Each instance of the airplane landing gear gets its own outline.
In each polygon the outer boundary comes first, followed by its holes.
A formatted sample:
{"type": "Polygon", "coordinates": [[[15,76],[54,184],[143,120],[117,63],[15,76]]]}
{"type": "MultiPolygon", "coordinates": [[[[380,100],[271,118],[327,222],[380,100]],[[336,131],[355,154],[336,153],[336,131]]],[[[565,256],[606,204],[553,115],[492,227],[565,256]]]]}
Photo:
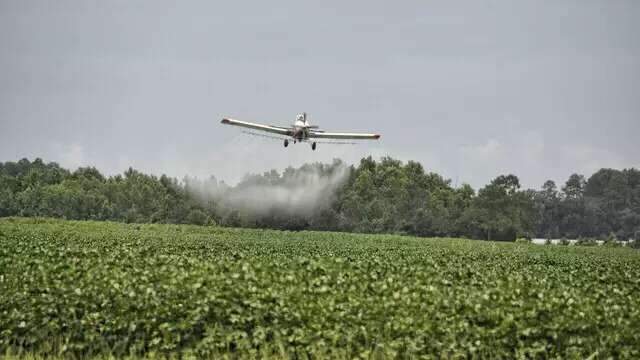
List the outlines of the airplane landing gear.
{"type": "Polygon", "coordinates": [[[312,150],[315,151],[317,146],[317,145],[314,141],[311,146],[312,150]]]}
{"type": "Polygon", "coordinates": [[[286,139],[284,141],[284,147],[288,147],[289,143],[289,141],[290,140],[286,139]]]}

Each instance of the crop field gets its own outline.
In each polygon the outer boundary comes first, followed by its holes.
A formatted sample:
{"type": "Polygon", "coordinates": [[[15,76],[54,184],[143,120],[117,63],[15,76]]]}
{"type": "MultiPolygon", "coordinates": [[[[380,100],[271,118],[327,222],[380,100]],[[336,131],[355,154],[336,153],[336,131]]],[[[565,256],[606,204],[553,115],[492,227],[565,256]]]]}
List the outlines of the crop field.
{"type": "Polygon", "coordinates": [[[640,358],[640,252],[625,248],[543,246],[453,239],[426,239],[407,237],[314,232],[292,232],[172,225],[131,225],[111,223],[9,218],[0,220],[0,356],[106,357],[285,358],[489,358],[640,358]]]}

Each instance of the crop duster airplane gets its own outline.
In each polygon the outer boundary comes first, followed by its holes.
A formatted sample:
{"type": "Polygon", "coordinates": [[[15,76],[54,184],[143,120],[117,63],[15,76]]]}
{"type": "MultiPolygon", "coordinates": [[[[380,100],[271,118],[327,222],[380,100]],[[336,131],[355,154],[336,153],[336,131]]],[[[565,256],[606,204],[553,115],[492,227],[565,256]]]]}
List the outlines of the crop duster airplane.
{"type": "MultiPolygon", "coordinates": [[[[310,125],[306,113],[297,114],[295,123],[289,127],[283,127],[253,123],[226,118],[221,121],[222,124],[232,125],[279,135],[284,137],[284,147],[288,147],[291,140],[294,144],[298,142],[310,142],[312,150],[316,150],[317,144],[323,142],[317,140],[323,140],[327,139],[334,140],[377,140],[381,136],[377,134],[327,132],[320,130],[318,126],[310,125]]],[[[254,134],[269,137],[274,137],[269,135],[254,134]]],[[[326,142],[329,143],[341,143],[339,142],[326,142]]]]}

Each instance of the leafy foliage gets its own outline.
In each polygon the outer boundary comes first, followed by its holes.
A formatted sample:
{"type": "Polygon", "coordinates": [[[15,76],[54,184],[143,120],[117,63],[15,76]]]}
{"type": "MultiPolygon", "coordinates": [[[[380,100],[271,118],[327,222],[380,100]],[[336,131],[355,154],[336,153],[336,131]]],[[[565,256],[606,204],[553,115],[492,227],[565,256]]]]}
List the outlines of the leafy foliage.
{"type": "Polygon", "coordinates": [[[597,241],[595,239],[591,238],[579,238],[576,243],[576,245],[581,246],[595,246],[597,245],[597,241]]]}
{"type": "Polygon", "coordinates": [[[429,239],[382,235],[358,235],[316,232],[289,232],[175,225],[131,225],[112,223],[9,218],[0,221],[0,353],[34,354],[70,357],[146,355],[213,357],[316,357],[365,358],[438,356],[445,357],[516,358],[586,358],[594,354],[603,358],[638,358],[640,354],[640,297],[640,253],[626,248],[588,247],[546,247],[447,239],[429,239]]]}
{"type": "Polygon", "coordinates": [[[449,236],[512,241],[519,237],[568,238],[591,237],[605,239],[611,234],[621,241],[640,237],[640,171],[633,169],[618,170],[602,169],[586,180],[584,176],[573,173],[560,191],[553,181],[547,181],[539,191],[521,189],[520,181],[515,175],[500,175],[477,192],[467,184],[453,188],[450,181],[412,161],[405,163],[388,157],[377,161],[369,157],[361,160],[359,166],[347,166],[338,159],[330,164],[306,164],[297,169],[289,168],[281,173],[273,170],[260,175],[249,175],[233,188],[213,177],[205,180],[186,178],[180,181],[163,175],[159,177],[144,174],[130,168],[121,175],[106,177],[94,168],[81,168],[71,172],[61,168],[55,163],[45,163],[40,159],[0,163],[0,216],[42,216],[81,220],[108,220],[132,223],[161,223],[235,226],[295,230],[324,230],[369,233],[406,234],[420,236],[449,236]]]}

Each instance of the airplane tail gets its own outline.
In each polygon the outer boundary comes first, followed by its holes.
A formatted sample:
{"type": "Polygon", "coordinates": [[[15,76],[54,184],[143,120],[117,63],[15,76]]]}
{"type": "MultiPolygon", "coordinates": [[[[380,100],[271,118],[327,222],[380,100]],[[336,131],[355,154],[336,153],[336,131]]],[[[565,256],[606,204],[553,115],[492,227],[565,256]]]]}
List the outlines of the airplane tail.
{"type": "Polygon", "coordinates": [[[305,127],[309,129],[319,129],[319,127],[320,126],[310,125],[310,123],[307,119],[307,113],[305,112],[302,113],[304,122],[306,124],[305,127]]]}

